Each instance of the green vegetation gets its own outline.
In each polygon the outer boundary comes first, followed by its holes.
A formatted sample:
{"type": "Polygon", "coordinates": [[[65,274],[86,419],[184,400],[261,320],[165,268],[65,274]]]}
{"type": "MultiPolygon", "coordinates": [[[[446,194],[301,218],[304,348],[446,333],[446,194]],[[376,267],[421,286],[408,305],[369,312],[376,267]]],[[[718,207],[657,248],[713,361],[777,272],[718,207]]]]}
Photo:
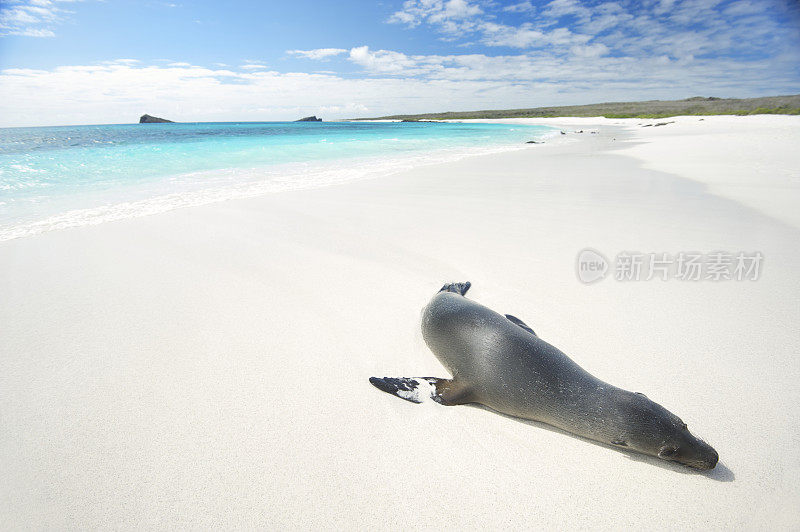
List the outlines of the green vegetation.
{"type": "Polygon", "coordinates": [[[743,109],[723,111],[709,111],[701,110],[697,111],[687,110],[684,112],[673,113],[651,114],[603,114],[602,116],[606,118],[666,118],[676,116],[698,116],[721,115],[737,115],[741,116],[748,115],[771,114],[784,115],[796,115],[800,114],[800,107],[790,108],[792,107],[781,107],[773,108],[757,107],[759,108],[749,110],[743,109]]]}
{"type": "MultiPolygon", "coordinates": [[[[410,121],[456,119],[527,118],[560,117],[569,116],[619,118],[664,118],[687,115],[738,115],[775,114],[796,115],[800,114],[800,95],[766,97],[741,99],[728,99],[713,97],[696,97],[672,101],[612,102],[586,105],[521,109],[434,113],[414,115],[397,115],[377,117],[381,119],[392,119],[410,121]]],[[[359,118],[358,120],[369,120],[372,118],[359,118]]]]}

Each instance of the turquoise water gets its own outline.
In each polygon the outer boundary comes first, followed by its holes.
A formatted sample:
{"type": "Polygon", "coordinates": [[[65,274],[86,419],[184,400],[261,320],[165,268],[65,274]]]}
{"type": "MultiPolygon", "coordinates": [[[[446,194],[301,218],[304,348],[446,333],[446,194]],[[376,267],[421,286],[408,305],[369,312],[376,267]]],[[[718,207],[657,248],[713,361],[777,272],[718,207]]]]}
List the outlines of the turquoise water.
{"type": "Polygon", "coordinates": [[[541,126],[444,123],[369,123],[359,122],[277,123],[227,123],[147,124],[0,129],[0,241],[51,230],[161,212],[174,208],[300,188],[308,188],[383,175],[411,167],[456,159],[473,154],[520,147],[525,141],[550,135],[556,130],[541,126]]]}

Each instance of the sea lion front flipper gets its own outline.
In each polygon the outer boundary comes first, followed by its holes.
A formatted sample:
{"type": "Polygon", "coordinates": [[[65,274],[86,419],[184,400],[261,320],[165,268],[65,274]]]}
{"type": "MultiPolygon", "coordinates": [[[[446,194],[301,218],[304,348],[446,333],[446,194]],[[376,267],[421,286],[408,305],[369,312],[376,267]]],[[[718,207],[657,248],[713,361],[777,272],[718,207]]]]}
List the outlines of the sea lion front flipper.
{"type": "Polygon", "coordinates": [[[533,329],[526,324],[521,320],[510,314],[506,314],[505,317],[513,323],[517,325],[523,329],[529,332],[535,336],[537,336],[533,329]]]}
{"type": "Polygon", "coordinates": [[[411,402],[419,404],[429,398],[441,404],[448,406],[464,404],[471,402],[468,389],[457,381],[430,377],[412,378],[370,377],[369,382],[381,390],[411,402]]]}

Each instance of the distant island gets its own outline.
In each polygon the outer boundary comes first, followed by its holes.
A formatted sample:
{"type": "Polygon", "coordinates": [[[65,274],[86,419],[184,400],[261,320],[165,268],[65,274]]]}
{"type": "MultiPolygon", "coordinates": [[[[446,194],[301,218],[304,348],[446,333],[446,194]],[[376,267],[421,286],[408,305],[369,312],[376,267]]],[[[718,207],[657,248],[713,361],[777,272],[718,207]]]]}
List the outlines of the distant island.
{"type": "Polygon", "coordinates": [[[501,110],[488,110],[434,113],[410,115],[396,115],[368,118],[358,118],[354,120],[388,119],[410,121],[456,119],[536,118],[573,116],[578,117],[633,118],[663,118],[682,115],[729,115],[780,114],[795,115],[800,114],[800,95],[737,99],[710,97],[693,97],[681,100],[667,101],[656,100],[635,102],[613,102],[584,105],[501,110]]]}
{"type": "Polygon", "coordinates": [[[315,116],[308,116],[310,117],[305,117],[295,121],[296,122],[322,122],[322,119],[315,116]]]}
{"type": "Polygon", "coordinates": [[[148,114],[144,114],[139,118],[139,123],[173,123],[173,121],[162,118],[152,116],[148,114]]]}

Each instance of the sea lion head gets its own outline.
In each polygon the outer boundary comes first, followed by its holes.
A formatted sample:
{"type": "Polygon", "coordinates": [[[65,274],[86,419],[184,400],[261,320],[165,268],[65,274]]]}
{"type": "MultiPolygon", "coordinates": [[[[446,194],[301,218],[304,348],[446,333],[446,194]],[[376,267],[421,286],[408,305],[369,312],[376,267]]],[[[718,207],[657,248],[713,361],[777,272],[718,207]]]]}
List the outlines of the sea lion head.
{"type": "Polygon", "coordinates": [[[718,453],[711,446],[701,439],[694,436],[686,429],[684,423],[684,429],[678,436],[660,447],[657,456],[662,459],[670,461],[674,461],[698,470],[709,470],[715,467],[719,459],[718,453]]]}
{"type": "Polygon", "coordinates": [[[698,470],[709,470],[715,467],[719,458],[718,453],[707,443],[690,433],[686,424],[677,416],[660,405],[650,400],[641,393],[632,394],[623,410],[623,424],[626,428],[623,435],[611,444],[620,445],[665,460],[679,463],[698,470]]]}

